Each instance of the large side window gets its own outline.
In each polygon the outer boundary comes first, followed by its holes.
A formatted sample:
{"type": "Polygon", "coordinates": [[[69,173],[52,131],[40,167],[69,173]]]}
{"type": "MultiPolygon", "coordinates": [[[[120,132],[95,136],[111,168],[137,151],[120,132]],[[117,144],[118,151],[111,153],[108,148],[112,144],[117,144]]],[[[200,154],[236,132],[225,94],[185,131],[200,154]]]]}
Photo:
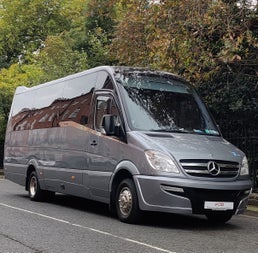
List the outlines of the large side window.
{"type": "Polygon", "coordinates": [[[16,131],[29,129],[29,121],[31,118],[33,112],[33,108],[36,96],[36,92],[35,90],[31,92],[25,92],[15,95],[13,105],[13,109],[11,113],[11,121],[10,119],[11,125],[11,130],[16,131]]]}
{"type": "Polygon", "coordinates": [[[79,124],[86,125],[88,124],[88,116],[89,118],[91,100],[95,85],[97,74],[95,73],[90,74],[75,78],[71,80],[66,81],[63,93],[63,97],[61,101],[60,116],[60,121],[73,121],[79,124]]]}
{"type": "Polygon", "coordinates": [[[77,75],[76,77],[62,81],[58,81],[48,85],[44,85],[36,89],[23,92],[15,96],[15,100],[11,117],[11,126],[14,131],[37,129],[46,128],[58,127],[60,121],[73,121],[80,124],[85,125],[88,123],[88,116],[89,118],[91,100],[97,78],[97,72],[85,75],[77,75]]]}
{"type": "Polygon", "coordinates": [[[20,94],[16,96],[15,100],[14,107],[12,114],[12,123],[14,131],[27,130],[57,127],[58,123],[59,111],[61,94],[63,87],[63,83],[56,83],[30,91],[25,92],[20,94]]]}
{"type": "Polygon", "coordinates": [[[58,121],[60,105],[60,99],[62,95],[63,85],[64,84],[61,82],[48,86],[50,87],[46,87],[37,89],[37,96],[35,100],[33,117],[31,119],[31,129],[35,129],[48,128],[57,127],[58,125],[58,121]]]}

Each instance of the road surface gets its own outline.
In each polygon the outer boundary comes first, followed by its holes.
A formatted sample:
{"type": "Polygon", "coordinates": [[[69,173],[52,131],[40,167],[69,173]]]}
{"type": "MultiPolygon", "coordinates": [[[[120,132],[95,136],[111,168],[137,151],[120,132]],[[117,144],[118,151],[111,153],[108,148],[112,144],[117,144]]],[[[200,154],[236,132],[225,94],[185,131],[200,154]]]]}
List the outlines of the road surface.
{"type": "Polygon", "coordinates": [[[31,202],[24,188],[6,180],[0,178],[0,253],[73,253],[87,252],[91,253],[118,252],[178,253],[191,252],[205,253],[212,252],[239,252],[258,253],[258,218],[245,215],[235,216],[226,225],[210,225],[204,217],[161,214],[147,214],[144,220],[138,225],[131,225],[125,224],[110,216],[107,205],[69,196],[57,195],[52,202],[31,202]]]}

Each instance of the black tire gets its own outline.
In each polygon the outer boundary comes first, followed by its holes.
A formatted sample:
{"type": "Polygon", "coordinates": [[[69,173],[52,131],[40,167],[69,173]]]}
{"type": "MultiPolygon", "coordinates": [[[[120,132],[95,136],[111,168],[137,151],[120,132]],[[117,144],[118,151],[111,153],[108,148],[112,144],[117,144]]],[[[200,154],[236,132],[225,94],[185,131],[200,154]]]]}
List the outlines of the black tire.
{"type": "Polygon", "coordinates": [[[139,208],[138,199],[136,189],[134,183],[132,179],[124,179],[119,185],[117,189],[115,201],[116,211],[118,217],[120,221],[133,224],[138,222],[141,216],[141,212],[139,208]]]}
{"type": "Polygon", "coordinates": [[[29,196],[32,201],[41,201],[50,200],[54,197],[55,193],[53,192],[46,191],[41,189],[39,183],[37,175],[35,171],[32,171],[29,176],[28,185],[28,190],[29,196]]]}
{"type": "Polygon", "coordinates": [[[232,218],[233,214],[232,212],[220,211],[212,211],[214,212],[207,213],[206,216],[208,219],[210,223],[217,224],[223,224],[230,220],[232,218]]]}

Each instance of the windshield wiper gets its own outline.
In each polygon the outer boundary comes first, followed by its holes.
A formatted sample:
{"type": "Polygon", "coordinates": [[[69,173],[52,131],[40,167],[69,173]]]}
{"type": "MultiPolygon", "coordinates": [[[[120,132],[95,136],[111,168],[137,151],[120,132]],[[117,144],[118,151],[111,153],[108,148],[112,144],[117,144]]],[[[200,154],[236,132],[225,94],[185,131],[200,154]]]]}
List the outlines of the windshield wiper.
{"type": "Polygon", "coordinates": [[[176,128],[172,128],[170,129],[151,129],[148,131],[159,132],[164,132],[179,133],[192,133],[184,129],[176,128]]]}
{"type": "Polygon", "coordinates": [[[169,129],[165,128],[167,129],[151,129],[148,131],[158,132],[175,133],[179,133],[194,134],[210,136],[219,136],[219,134],[212,133],[208,133],[204,131],[200,130],[194,130],[192,131],[186,130],[183,128],[173,128],[169,129]]]}

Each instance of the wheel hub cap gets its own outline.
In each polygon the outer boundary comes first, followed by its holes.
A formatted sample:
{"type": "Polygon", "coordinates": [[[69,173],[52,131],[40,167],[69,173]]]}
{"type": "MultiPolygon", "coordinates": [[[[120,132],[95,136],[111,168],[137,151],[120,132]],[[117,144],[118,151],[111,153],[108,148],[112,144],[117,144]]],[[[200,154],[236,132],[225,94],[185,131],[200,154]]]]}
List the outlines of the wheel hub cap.
{"type": "Polygon", "coordinates": [[[124,187],[121,191],[119,197],[119,208],[121,212],[124,216],[128,216],[130,214],[132,207],[132,195],[130,189],[128,187],[124,187]]]}
{"type": "Polygon", "coordinates": [[[32,197],[34,197],[36,193],[37,187],[37,181],[35,177],[32,177],[30,181],[30,193],[32,197]]]}

